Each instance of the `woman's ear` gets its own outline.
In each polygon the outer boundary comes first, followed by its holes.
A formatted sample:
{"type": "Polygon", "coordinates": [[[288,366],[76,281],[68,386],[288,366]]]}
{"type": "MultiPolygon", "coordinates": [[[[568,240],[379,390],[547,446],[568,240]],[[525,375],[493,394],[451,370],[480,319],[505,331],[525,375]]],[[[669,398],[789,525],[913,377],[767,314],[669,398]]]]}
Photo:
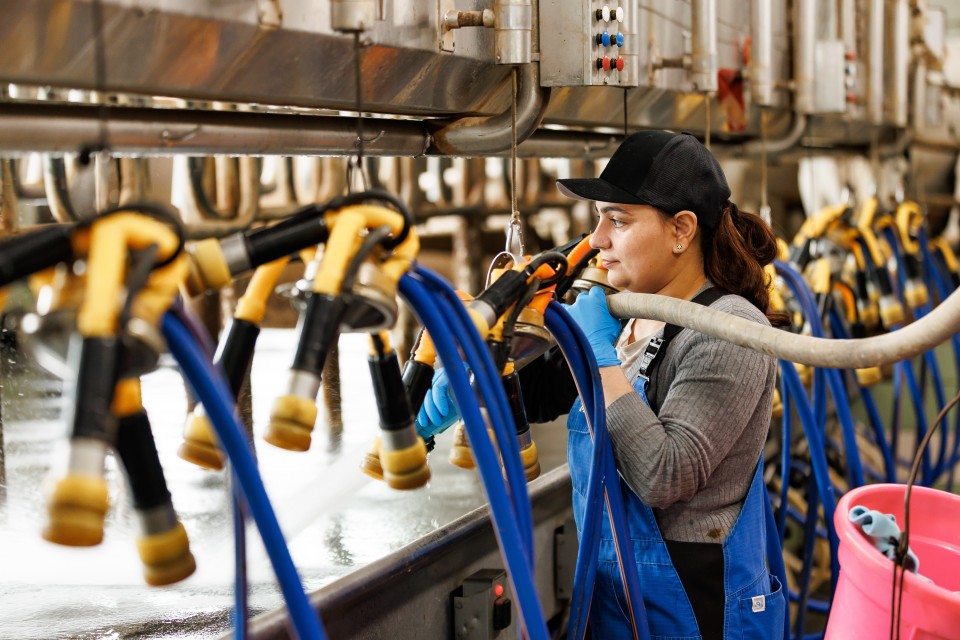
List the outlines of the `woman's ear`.
{"type": "Polygon", "coordinates": [[[672,217],[676,236],[676,244],[683,245],[684,247],[691,246],[698,227],[698,222],[696,214],[687,210],[679,212],[672,217]]]}

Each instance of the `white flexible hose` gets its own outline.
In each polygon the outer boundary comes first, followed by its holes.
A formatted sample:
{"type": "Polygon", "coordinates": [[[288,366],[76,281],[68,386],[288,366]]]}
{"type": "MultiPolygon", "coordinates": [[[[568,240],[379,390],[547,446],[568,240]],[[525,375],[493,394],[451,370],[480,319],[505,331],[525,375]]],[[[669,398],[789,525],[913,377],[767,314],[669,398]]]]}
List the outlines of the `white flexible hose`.
{"type": "Polygon", "coordinates": [[[607,297],[608,307],[612,315],[619,318],[641,318],[661,321],[691,329],[782,359],[811,366],[845,369],[865,368],[906,360],[925,352],[944,342],[960,329],[960,292],[955,292],[925,317],[899,330],[871,338],[840,340],[808,337],[769,327],[688,301],[651,294],[619,293],[607,297]]]}

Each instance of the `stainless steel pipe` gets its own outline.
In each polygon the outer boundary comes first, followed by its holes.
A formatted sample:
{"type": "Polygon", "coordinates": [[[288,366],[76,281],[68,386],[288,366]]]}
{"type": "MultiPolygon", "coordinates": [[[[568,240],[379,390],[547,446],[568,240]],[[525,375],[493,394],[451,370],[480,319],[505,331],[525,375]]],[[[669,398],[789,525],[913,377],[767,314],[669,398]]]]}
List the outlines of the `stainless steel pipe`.
{"type": "Polygon", "coordinates": [[[796,4],[796,19],[794,25],[794,73],[795,107],[796,111],[802,114],[812,114],[815,110],[814,76],[816,71],[815,66],[816,44],[816,0],[799,0],[796,4]]]}
{"type": "Polygon", "coordinates": [[[885,0],[870,0],[868,12],[868,57],[867,61],[868,75],[867,98],[867,121],[877,125],[882,124],[884,115],[883,102],[884,98],[883,91],[884,69],[884,10],[885,0]]]}
{"type": "Polygon", "coordinates": [[[716,0],[694,0],[692,4],[692,41],[691,64],[691,78],[694,90],[705,93],[714,93],[718,90],[717,67],[717,13],[716,0]]]}
{"type": "Polygon", "coordinates": [[[751,19],[750,76],[752,101],[755,106],[772,106],[774,102],[774,82],[772,56],[772,13],[771,0],[752,0],[751,11],[751,19]]]}

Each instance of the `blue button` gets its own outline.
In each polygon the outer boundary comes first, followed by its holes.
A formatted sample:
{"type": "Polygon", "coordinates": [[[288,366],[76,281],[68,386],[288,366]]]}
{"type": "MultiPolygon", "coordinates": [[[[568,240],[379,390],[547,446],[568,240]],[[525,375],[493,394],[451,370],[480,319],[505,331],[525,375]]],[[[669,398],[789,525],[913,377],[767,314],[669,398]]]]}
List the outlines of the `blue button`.
{"type": "Polygon", "coordinates": [[[601,42],[603,46],[610,46],[611,42],[610,36],[608,32],[604,31],[601,35],[601,42]]]}
{"type": "Polygon", "coordinates": [[[622,33],[618,32],[616,36],[616,46],[621,47],[624,45],[624,37],[622,33]]]}

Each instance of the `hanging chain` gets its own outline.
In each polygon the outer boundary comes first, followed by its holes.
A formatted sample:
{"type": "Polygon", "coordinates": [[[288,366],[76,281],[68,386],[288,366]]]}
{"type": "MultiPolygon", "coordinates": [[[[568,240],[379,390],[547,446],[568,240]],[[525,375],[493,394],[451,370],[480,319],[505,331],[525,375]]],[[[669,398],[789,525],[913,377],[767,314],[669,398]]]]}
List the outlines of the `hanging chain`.
{"type": "Polygon", "coordinates": [[[364,167],[364,148],[363,125],[361,71],[361,48],[360,31],[354,31],[354,51],[355,55],[354,72],[356,111],[356,155],[348,161],[347,172],[347,189],[349,193],[353,193],[355,185],[359,182],[360,188],[365,191],[368,187],[368,183],[364,167]]]}
{"type": "Polygon", "coordinates": [[[511,217],[507,232],[505,252],[510,254],[516,262],[522,262],[525,250],[522,234],[522,227],[517,199],[517,109],[518,71],[514,66],[512,78],[511,123],[511,134],[512,138],[511,149],[511,217]]]}

